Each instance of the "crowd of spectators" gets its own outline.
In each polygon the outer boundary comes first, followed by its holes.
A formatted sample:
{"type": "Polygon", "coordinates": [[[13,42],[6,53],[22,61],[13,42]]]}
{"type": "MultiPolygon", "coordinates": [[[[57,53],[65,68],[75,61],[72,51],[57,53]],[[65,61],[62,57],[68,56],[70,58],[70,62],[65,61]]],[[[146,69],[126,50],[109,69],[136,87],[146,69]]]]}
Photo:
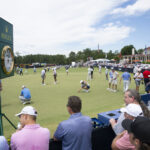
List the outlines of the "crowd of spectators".
{"type": "MultiPolygon", "coordinates": [[[[122,150],[128,149],[133,150],[135,149],[135,146],[131,143],[129,139],[129,135],[127,131],[125,131],[123,132],[118,134],[115,138],[112,143],[112,149],[115,150],[117,149],[122,150]]],[[[124,117],[127,119],[133,120],[137,117],[143,114],[142,111],[141,107],[137,104],[130,104],[128,105],[124,108],[121,109],[121,112],[124,113],[124,117]]]]}
{"type": "MultiPolygon", "coordinates": [[[[126,107],[120,109],[121,113],[122,112],[118,120],[111,119],[110,122],[112,128],[116,134],[116,136],[112,142],[112,150],[149,150],[150,146],[150,112],[144,103],[141,101],[139,93],[135,90],[129,88],[124,95],[124,100],[126,107]]],[[[81,112],[82,106],[82,102],[80,98],[76,96],[70,96],[66,105],[68,113],[70,114],[70,118],[67,120],[61,122],[58,126],[55,132],[53,137],[54,141],[62,141],[62,150],[92,150],[92,145],[91,140],[92,130],[93,130],[91,118],[87,116],[83,116],[81,112]]],[[[48,150],[49,148],[50,131],[46,128],[41,127],[36,121],[38,114],[34,107],[30,106],[25,106],[20,113],[16,114],[17,117],[19,117],[20,123],[18,130],[12,134],[11,139],[11,145],[10,143],[11,150],[48,150]]],[[[5,138],[0,136],[0,150],[8,150],[9,147],[5,138]]]]}
{"type": "MultiPolygon", "coordinates": [[[[144,103],[141,101],[140,96],[140,95],[136,90],[132,89],[129,89],[125,92],[124,97],[124,101],[126,105],[126,107],[121,109],[121,114],[117,121],[113,119],[110,119],[110,123],[112,127],[112,128],[116,134],[116,136],[112,143],[112,149],[115,150],[136,150],[149,150],[147,149],[140,149],[139,147],[137,148],[130,140],[130,136],[127,131],[124,130],[127,129],[123,126],[122,125],[123,120],[127,119],[134,120],[136,119],[136,117],[140,116],[148,118],[149,122],[150,120],[150,112],[144,103]]],[[[150,127],[149,125],[149,129],[150,131],[150,127]]],[[[149,137],[149,141],[150,143],[150,139],[149,137]]],[[[147,132],[149,132],[148,130],[147,132]]]]}
{"type": "Polygon", "coordinates": [[[102,66],[117,67],[120,68],[132,68],[134,70],[136,68],[140,68],[142,70],[143,69],[147,69],[145,68],[150,69],[150,65],[148,64],[129,64],[115,63],[101,63],[102,66]]]}

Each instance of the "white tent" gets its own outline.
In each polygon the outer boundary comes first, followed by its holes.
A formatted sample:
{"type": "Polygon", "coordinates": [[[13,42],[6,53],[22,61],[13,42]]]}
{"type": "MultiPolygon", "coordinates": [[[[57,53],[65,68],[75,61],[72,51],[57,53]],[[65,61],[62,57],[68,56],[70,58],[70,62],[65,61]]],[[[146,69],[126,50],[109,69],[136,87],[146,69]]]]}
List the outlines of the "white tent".
{"type": "Polygon", "coordinates": [[[103,63],[107,63],[111,61],[107,59],[97,59],[95,60],[91,60],[92,62],[103,63]]]}

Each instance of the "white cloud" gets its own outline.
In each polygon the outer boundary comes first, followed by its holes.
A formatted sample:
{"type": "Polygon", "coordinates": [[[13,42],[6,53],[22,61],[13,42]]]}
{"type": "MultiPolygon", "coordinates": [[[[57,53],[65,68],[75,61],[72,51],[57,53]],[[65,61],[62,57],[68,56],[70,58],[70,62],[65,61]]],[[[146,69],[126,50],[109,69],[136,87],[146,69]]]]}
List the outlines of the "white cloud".
{"type": "Polygon", "coordinates": [[[43,53],[52,54],[59,53],[63,53],[67,54],[72,50],[80,50],[87,47],[95,47],[100,41],[104,45],[114,43],[128,37],[132,29],[129,27],[112,23],[108,25],[95,27],[96,24],[101,22],[102,19],[111,11],[118,6],[124,2],[129,0],[122,0],[120,3],[120,0],[72,0],[14,0],[12,1],[6,0],[1,2],[1,6],[0,13],[3,18],[10,22],[14,25],[14,49],[24,54],[30,54],[43,53]],[[74,44],[71,47],[71,43],[76,43],[75,47],[74,44]],[[69,48],[65,45],[70,45],[69,48]],[[64,50],[63,52],[59,50],[64,50]]]}
{"type": "Polygon", "coordinates": [[[131,32],[135,31],[134,30],[133,28],[127,27],[125,26],[112,23],[108,23],[110,24],[107,24],[103,27],[98,29],[98,30],[95,31],[97,32],[92,32],[88,39],[82,42],[85,44],[88,46],[88,45],[92,45],[93,46],[100,42],[101,46],[106,45],[112,44],[120,41],[123,39],[127,38],[131,32]]]}
{"type": "Polygon", "coordinates": [[[122,8],[117,8],[112,11],[112,14],[117,14],[121,15],[122,14],[127,16],[130,15],[135,15],[146,12],[146,11],[150,10],[150,0],[137,0],[134,4],[130,5],[126,6],[128,7],[122,8]]]}

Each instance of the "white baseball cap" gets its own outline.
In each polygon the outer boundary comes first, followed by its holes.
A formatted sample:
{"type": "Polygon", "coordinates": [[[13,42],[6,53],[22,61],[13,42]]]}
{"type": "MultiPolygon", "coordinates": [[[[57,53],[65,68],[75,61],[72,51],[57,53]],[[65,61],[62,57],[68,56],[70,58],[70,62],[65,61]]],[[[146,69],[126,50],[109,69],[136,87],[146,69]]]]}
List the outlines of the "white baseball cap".
{"type": "Polygon", "coordinates": [[[15,116],[19,116],[23,114],[29,114],[27,115],[37,116],[37,111],[31,106],[27,106],[23,108],[21,112],[15,115],[15,116]]]}
{"type": "Polygon", "coordinates": [[[125,108],[121,108],[120,111],[124,113],[126,112],[128,114],[134,117],[141,116],[143,116],[143,112],[140,106],[141,105],[135,104],[128,104],[125,108]]]}
{"type": "Polygon", "coordinates": [[[80,83],[83,83],[83,80],[81,80],[80,83]]]}
{"type": "Polygon", "coordinates": [[[25,85],[22,85],[22,89],[26,88],[25,87],[25,85]]]}

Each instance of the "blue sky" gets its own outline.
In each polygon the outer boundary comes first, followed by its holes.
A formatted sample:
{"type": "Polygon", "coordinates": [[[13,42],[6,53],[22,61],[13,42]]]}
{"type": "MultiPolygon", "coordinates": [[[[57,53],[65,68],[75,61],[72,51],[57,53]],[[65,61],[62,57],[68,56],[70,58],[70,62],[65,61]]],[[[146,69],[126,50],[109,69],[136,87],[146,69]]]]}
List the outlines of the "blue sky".
{"type": "Polygon", "coordinates": [[[150,25],[150,0],[81,0],[22,0],[17,0],[9,1],[11,0],[6,0],[1,2],[0,16],[6,20],[12,23],[14,27],[14,53],[18,52],[22,55],[31,54],[63,54],[68,55],[72,51],[78,52],[76,51],[82,50],[86,48],[97,49],[99,44],[99,48],[104,50],[106,53],[110,50],[119,50],[126,45],[133,44],[136,49],[143,48],[146,46],[150,46],[150,37],[149,39],[150,31],[149,29],[150,25]]]}

